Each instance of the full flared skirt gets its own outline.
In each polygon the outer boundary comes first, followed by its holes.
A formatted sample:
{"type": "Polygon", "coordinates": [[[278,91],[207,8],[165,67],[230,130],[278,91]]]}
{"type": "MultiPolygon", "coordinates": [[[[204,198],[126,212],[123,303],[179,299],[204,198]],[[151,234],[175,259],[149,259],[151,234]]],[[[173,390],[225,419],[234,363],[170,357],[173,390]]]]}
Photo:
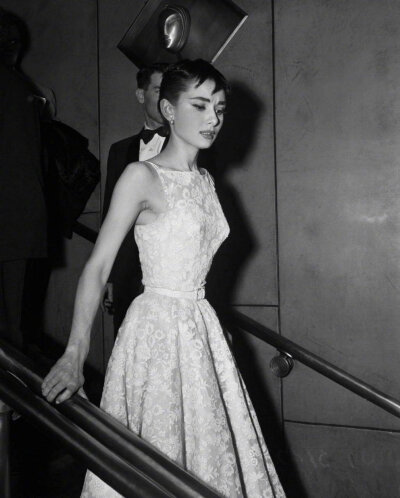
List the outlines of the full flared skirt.
{"type": "MultiPolygon", "coordinates": [[[[133,301],[118,334],[108,366],[101,405],[103,409],[187,470],[197,476],[222,495],[231,498],[239,497],[258,498],[280,498],[285,496],[261,433],[255,413],[215,312],[206,300],[194,301],[146,292],[133,301]]],[[[112,498],[121,496],[89,471],[86,476],[82,498],[112,498]]]]}

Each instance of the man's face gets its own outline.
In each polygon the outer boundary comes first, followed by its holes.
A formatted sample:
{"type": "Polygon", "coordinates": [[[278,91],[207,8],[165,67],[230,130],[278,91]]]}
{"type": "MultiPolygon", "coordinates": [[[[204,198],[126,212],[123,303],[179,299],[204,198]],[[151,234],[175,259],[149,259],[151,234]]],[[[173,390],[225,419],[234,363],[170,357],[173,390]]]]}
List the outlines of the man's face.
{"type": "Polygon", "coordinates": [[[6,30],[4,30],[0,46],[0,59],[2,63],[11,68],[15,67],[17,63],[22,50],[22,43],[20,34],[16,26],[11,26],[6,30]]]}
{"type": "Polygon", "coordinates": [[[138,100],[144,107],[145,121],[148,126],[152,128],[153,127],[160,126],[164,123],[161,115],[158,109],[158,104],[160,87],[163,75],[159,72],[156,72],[151,75],[150,82],[147,89],[137,89],[136,94],[138,100]]]}

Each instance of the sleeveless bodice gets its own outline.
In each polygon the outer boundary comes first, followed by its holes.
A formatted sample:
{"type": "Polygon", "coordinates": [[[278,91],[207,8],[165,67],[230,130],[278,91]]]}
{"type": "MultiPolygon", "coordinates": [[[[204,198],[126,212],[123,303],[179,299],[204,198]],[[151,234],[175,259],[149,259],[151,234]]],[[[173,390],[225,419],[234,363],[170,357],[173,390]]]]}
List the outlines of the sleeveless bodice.
{"type": "Polygon", "coordinates": [[[159,176],[167,202],[167,210],[163,213],[152,223],[145,225],[136,225],[134,233],[138,247],[143,276],[143,285],[150,287],[155,287],[186,291],[197,289],[203,286],[214,255],[221,244],[229,233],[229,228],[216,194],[212,178],[205,169],[203,174],[197,171],[186,172],[167,170],[149,162],[154,167],[159,176]]]}

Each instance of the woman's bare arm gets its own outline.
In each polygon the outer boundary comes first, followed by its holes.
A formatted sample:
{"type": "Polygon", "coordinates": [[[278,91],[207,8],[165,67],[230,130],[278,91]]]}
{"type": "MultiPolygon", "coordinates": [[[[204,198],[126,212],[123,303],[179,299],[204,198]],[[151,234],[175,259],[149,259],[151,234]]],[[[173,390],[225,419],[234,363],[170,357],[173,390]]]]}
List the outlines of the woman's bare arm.
{"type": "Polygon", "coordinates": [[[145,208],[154,180],[154,174],[144,163],[135,163],[127,166],[124,172],[115,187],[108,214],[103,224],[92,253],[80,277],[76,293],[71,331],[65,352],[49,372],[42,385],[42,392],[49,402],[55,401],[61,402],[67,399],[83,385],[83,366],[89,351],[91,329],[100,301],[101,296],[118,250],[125,236],[137,218],[140,212],[145,208]]]}

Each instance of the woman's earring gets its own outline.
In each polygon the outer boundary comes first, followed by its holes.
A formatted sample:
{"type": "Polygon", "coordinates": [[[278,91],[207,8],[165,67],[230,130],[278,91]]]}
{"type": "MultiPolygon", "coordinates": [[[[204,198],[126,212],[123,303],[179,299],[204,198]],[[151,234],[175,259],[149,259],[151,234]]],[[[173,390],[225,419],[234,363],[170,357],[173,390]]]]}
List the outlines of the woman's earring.
{"type": "Polygon", "coordinates": [[[175,125],[174,124],[174,118],[171,118],[169,121],[171,126],[175,125]]]}

